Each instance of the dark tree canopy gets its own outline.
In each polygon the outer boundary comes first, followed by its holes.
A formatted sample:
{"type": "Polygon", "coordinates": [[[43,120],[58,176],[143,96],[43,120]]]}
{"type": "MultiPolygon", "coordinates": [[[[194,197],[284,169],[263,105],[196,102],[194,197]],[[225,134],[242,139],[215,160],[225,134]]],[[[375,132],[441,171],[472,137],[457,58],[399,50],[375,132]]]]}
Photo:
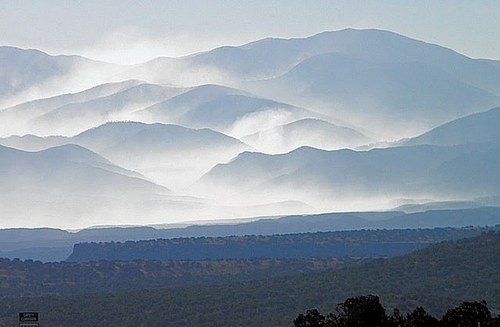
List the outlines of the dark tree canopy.
{"type": "Polygon", "coordinates": [[[410,313],[406,316],[406,320],[403,326],[406,327],[430,327],[439,326],[439,321],[426,312],[424,308],[419,306],[414,311],[410,313]]]}
{"type": "Polygon", "coordinates": [[[391,316],[387,316],[384,309],[379,300],[378,296],[370,295],[350,298],[337,305],[334,312],[330,313],[325,317],[316,309],[311,309],[307,311],[305,315],[300,313],[294,321],[294,327],[314,327],[318,326],[331,327],[500,327],[500,316],[492,317],[491,313],[485,301],[477,302],[465,302],[454,308],[448,310],[440,321],[428,313],[423,307],[419,306],[405,316],[401,315],[400,311],[396,308],[391,316]]]}
{"type": "Polygon", "coordinates": [[[378,296],[371,295],[348,298],[345,302],[338,305],[334,313],[328,316],[330,321],[328,326],[341,327],[378,327],[385,326],[387,321],[387,317],[385,310],[381,304],[378,296]]]}
{"type": "Polygon", "coordinates": [[[405,321],[405,317],[400,313],[399,309],[395,308],[392,315],[388,317],[387,324],[388,327],[400,327],[404,326],[405,321]]]}
{"type": "Polygon", "coordinates": [[[492,321],[492,317],[490,312],[485,301],[479,302],[464,302],[457,307],[452,309],[449,309],[442,318],[442,322],[444,326],[449,327],[453,327],[457,326],[464,327],[469,327],[488,326],[492,321]]]}
{"type": "Polygon", "coordinates": [[[321,315],[317,309],[310,309],[312,310],[307,310],[306,314],[299,314],[297,318],[294,321],[294,326],[297,327],[320,327],[325,326],[325,316],[321,315]]]}
{"type": "Polygon", "coordinates": [[[307,310],[306,314],[299,314],[294,321],[294,327],[318,327],[322,326],[329,327],[382,327],[387,325],[387,316],[383,307],[378,297],[373,295],[368,295],[352,298],[348,298],[345,302],[338,304],[334,313],[330,313],[326,318],[316,309],[307,310]]]}

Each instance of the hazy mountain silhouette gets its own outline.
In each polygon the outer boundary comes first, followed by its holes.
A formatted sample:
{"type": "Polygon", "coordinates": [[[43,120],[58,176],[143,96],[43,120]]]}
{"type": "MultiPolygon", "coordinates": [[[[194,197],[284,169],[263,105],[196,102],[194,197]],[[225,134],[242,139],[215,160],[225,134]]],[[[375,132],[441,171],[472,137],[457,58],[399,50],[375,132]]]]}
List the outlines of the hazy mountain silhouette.
{"type": "Polygon", "coordinates": [[[110,219],[114,216],[113,211],[106,210],[118,210],[120,206],[129,202],[129,206],[136,206],[146,200],[170,194],[169,190],[144,179],[138,173],[124,169],[113,164],[99,155],[77,145],[66,145],[37,152],[27,152],[0,146],[0,177],[2,181],[0,186],[2,225],[7,226],[17,224],[21,221],[28,226],[44,225],[59,218],[60,223],[70,226],[85,222],[91,215],[94,219],[106,212],[110,219]],[[84,221],[78,221],[84,215],[84,221]]]}
{"type": "Polygon", "coordinates": [[[233,136],[243,136],[256,129],[268,127],[306,117],[321,117],[321,115],[304,109],[270,100],[256,97],[243,91],[216,85],[202,85],[163,102],[156,104],[137,113],[139,119],[146,121],[172,123],[195,128],[209,128],[227,133],[233,136]]]}
{"type": "Polygon", "coordinates": [[[154,124],[147,124],[136,122],[112,122],[83,132],[73,137],[47,137],[43,138],[30,135],[0,139],[0,144],[27,150],[41,150],[64,144],[76,144],[96,152],[117,164],[140,172],[159,183],[169,186],[189,185],[216,164],[225,162],[242,152],[253,148],[236,139],[208,129],[191,129],[176,125],[154,124]]]}
{"type": "Polygon", "coordinates": [[[471,59],[447,48],[415,40],[388,31],[347,29],[294,39],[264,39],[236,47],[222,47],[180,58],[159,58],[133,66],[112,65],[76,56],[51,56],[40,51],[0,47],[0,109],[0,144],[38,153],[2,149],[1,158],[5,181],[3,202],[5,216],[22,221],[32,216],[40,221],[65,221],[62,216],[70,215],[83,226],[108,220],[123,223],[137,220],[162,223],[166,220],[208,219],[303,212],[386,209],[406,205],[421,207],[496,205],[500,196],[498,118],[500,99],[500,61],[471,59]],[[188,196],[163,195],[160,184],[188,196]],[[86,148],[60,146],[69,143],[86,148]],[[362,151],[376,146],[391,147],[362,151]],[[15,187],[16,192],[7,192],[8,187],[15,187]],[[200,181],[190,184],[204,174],[200,181]]]}
{"type": "Polygon", "coordinates": [[[345,29],[338,31],[329,31],[303,38],[282,39],[278,38],[267,38],[239,46],[224,46],[208,51],[180,58],[157,58],[130,70],[127,76],[136,76],[133,78],[152,78],[152,82],[183,81],[182,72],[189,75],[188,81],[199,81],[193,84],[232,82],[273,78],[285,73],[301,62],[314,56],[329,53],[336,53],[352,58],[381,63],[418,63],[431,66],[448,74],[455,79],[472,85],[500,96],[500,62],[491,60],[471,59],[447,48],[413,39],[388,31],[369,29],[360,30],[352,29],[345,29]]]}
{"type": "Polygon", "coordinates": [[[302,146],[309,146],[322,149],[329,150],[344,148],[353,148],[370,143],[370,138],[351,128],[336,125],[322,120],[308,118],[292,122],[292,123],[281,125],[259,132],[243,137],[242,140],[262,152],[271,153],[289,152],[302,146]]]}
{"type": "Polygon", "coordinates": [[[104,97],[97,98],[84,102],[67,104],[42,115],[34,119],[30,123],[32,132],[40,134],[48,134],[46,133],[58,134],[73,135],[85,130],[91,128],[109,121],[127,119],[130,113],[134,111],[164,100],[178,94],[181,90],[177,88],[164,87],[159,85],[143,83],[104,97]]]}
{"type": "Polygon", "coordinates": [[[353,124],[365,128],[380,137],[397,138],[403,136],[411,136],[411,133],[420,132],[455,118],[500,104],[500,97],[456,79],[429,65],[411,62],[373,62],[368,60],[350,57],[336,53],[328,53],[306,59],[281,77],[266,81],[254,83],[256,92],[269,96],[276,94],[284,101],[314,108],[331,117],[342,117],[353,124]],[[386,128],[390,124],[392,128],[386,128]]]}
{"type": "Polygon", "coordinates": [[[424,198],[437,200],[468,199],[481,196],[496,195],[500,194],[500,181],[496,172],[500,161],[500,143],[486,143],[455,146],[411,146],[361,151],[346,150],[328,151],[305,147],[281,155],[269,155],[247,152],[241,154],[229,163],[217,165],[198,182],[201,188],[223,190],[231,194],[243,194],[247,197],[258,197],[263,196],[276,199],[285,198],[303,201],[310,204],[325,205],[329,208],[346,208],[344,201],[373,209],[382,204],[390,208],[390,202],[399,198],[414,199],[424,198]]]}
{"type": "Polygon", "coordinates": [[[10,134],[24,134],[30,132],[29,121],[37,117],[45,114],[60,107],[73,103],[80,103],[89,101],[98,98],[108,96],[141,83],[140,81],[132,80],[122,82],[102,84],[83,91],[82,92],[65,94],[52,97],[39,99],[23,103],[0,111],[0,124],[2,132],[4,136],[10,134]]]}
{"type": "Polygon", "coordinates": [[[38,50],[30,49],[23,49],[7,46],[0,46],[0,65],[2,69],[0,73],[0,107],[5,107],[6,103],[13,102],[22,102],[22,100],[30,100],[37,97],[48,96],[65,93],[74,89],[80,89],[97,84],[106,78],[123,69],[117,65],[91,60],[80,56],[52,56],[38,50]],[[89,77],[93,78],[91,84],[86,81],[89,77]]]}
{"type": "Polygon", "coordinates": [[[498,107],[487,111],[474,114],[461,118],[452,121],[435,128],[419,136],[406,141],[405,144],[411,145],[422,144],[447,145],[454,145],[470,143],[487,142],[500,142],[500,107],[498,107]]]}

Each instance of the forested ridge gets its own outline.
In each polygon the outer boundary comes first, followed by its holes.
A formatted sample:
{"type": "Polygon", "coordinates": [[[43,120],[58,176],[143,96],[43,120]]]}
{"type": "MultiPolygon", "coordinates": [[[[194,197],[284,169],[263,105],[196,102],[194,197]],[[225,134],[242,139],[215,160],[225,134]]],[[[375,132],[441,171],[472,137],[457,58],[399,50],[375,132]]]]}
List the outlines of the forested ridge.
{"type": "Polygon", "coordinates": [[[339,257],[374,257],[403,255],[437,242],[455,239],[477,236],[483,231],[496,229],[500,227],[472,227],[468,228],[403,229],[399,230],[363,230],[289,234],[266,235],[256,235],[217,237],[198,237],[118,242],[81,243],[74,245],[74,250],[67,261],[126,260],[142,259],[155,260],[181,260],[220,259],[235,258],[242,259],[259,257],[276,258],[339,257]]]}
{"type": "MultiPolygon", "coordinates": [[[[78,231],[67,231],[51,228],[17,228],[0,230],[0,257],[39,260],[45,262],[56,262],[66,260],[73,250],[73,244],[95,242],[120,242],[146,240],[203,237],[215,237],[257,235],[275,235],[337,231],[373,230],[382,229],[392,230],[399,229],[425,229],[450,227],[461,228],[468,226],[493,226],[499,223],[500,208],[490,207],[481,207],[469,209],[432,210],[407,214],[397,211],[369,212],[341,212],[287,216],[279,218],[262,217],[255,221],[246,222],[240,220],[219,222],[215,224],[182,226],[162,225],[135,227],[108,227],[90,228],[78,231]]],[[[404,254],[401,249],[392,247],[392,252],[384,252],[388,254],[404,254]]],[[[478,234],[465,234],[456,238],[477,236],[478,234]]],[[[98,260],[97,256],[91,259],[87,253],[83,253],[83,257],[93,260],[98,260]]],[[[403,249],[412,251],[416,249],[407,247],[403,249]]],[[[242,256],[241,252],[235,254],[242,256]]],[[[129,258],[123,254],[123,258],[129,258]]]]}
{"type": "Polygon", "coordinates": [[[28,309],[40,312],[46,324],[52,326],[140,326],[141,323],[150,326],[291,326],[297,315],[315,307],[321,312],[330,312],[345,299],[366,294],[376,294],[388,311],[398,307],[404,315],[421,305],[429,314],[440,317],[449,309],[465,301],[487,301],[492,313],[500,310],[500,261],[497,256],[500,251],[500,232],[489,232],[475,238],[442,242],[401,257],[373,260],[357,266],[314,272],[307,272],[249,281],[228,281],[213,285],[201,285],[183,286],[128,292],[117,292],[105,294],[90,294],[69,296],[13,297],[0,299],[0,322],[6,324],[14,319],[16,312],[28,309]]]}
{"type": "Polygon", "coordinates": [[[348,266],[357,265],[368,260],[368,258],[351,258],[329,259],[314,258],[298,259],[247,259],[189,260],[167,260],[99,261],[80,263],[63,262],[57,263],[43,263],[30,260],[22,261],[18,260],[0,259],[0,297],[18,297],[52,295],[67,295],[87,293],[107,293],[146,289],[152,289],[183,286],[204,285],[262,279],[308,272],[312,271],[338,269],[348,266]]]}

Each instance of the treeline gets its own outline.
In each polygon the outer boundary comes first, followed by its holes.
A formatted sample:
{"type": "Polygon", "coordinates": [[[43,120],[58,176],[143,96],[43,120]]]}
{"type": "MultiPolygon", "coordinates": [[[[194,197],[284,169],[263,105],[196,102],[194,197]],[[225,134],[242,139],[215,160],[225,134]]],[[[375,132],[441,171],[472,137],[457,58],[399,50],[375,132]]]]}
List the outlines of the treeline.
{"type": "Polygon", "coordinates": [[[488,228],[451,228],[388,230],[366,230],[308,233],[277,235],[256,235],[221,237],[207,237],[164,239],[120,242],[86,243],[75,244],[73,252],[67,260],[73,262],[79,262],[105,260],[174,260],[233,259],[264,258],[353,257],[382,257],[403,255],[437,242],[477,236],[482,232],[490,230],[499,230],[500,226],[488,228]]]}
{"type": "Polygon", "coordinates": [[[439,320],[427,312],[423,307],[419,306],[412,311],[404,315],[397,309],[393,309],[392,315],[387,315],[386,310],[381,304],[378,296],[370,295],[350,298],[337,305],[334,311],[324,315],[317,309],[311,309],[304,313],[299,314],[295,319],[293,323],[294,327],[500,327],[500,316],[493,317],[487,305],[486,301],[474,302],[465,301],[456,307],[448,309],[441,319],[439,320]]]}

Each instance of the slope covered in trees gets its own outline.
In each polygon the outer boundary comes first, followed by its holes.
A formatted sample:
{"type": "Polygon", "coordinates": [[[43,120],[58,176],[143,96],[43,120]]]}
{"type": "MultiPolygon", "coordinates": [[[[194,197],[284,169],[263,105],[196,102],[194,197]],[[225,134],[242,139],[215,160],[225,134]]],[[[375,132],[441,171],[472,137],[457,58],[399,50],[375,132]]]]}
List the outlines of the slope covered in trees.
{"type": "Polygon", "coordinates": [[[183,260],[218,259],[278,258],[341,257],[379,257],[403,255],[440,241],[476,236],[488,228],[464,228],[460,229],[446,228],[434,229],[396,230],[364,230],[291,234],[262,236],[258,235],[164,239],[120,242],[82,243],[74,245],[74,251],[67,260],[71,262],[80,262],[102,260],[183,260]]]}
{"type": "Polygon", "coordinates": [[[9,298],[0,300],[0,323],[7,323],[15,318],[16,312],[29,308],[41,312],[46,324],[52,326],[107,326],[112,325],[135,326],[144,325],[179,326],[290,326],[298,314],[310,308],[317,308],[321,312],[328,312],[345,299],[365,294],[377,294],[386,308],[399,308],[403,314],[420,306],[436,317],[442,316],[449,309],[465,301],[477,301],[486,300],[492,312],[497,312],[500,307],[500,261],[497,256],[500,251],[500,232],[489,232],[475,238],[439,243],[405,256],[372,261],[357,267],[284,276],[254,281],[221,283],[216,285],[200,285],[147,290],[137,292],[66,296],[53,296],[26,298],[9,298]]]}
{"type": "Polygon", "coordinates": [[[209,285],[232,282],[240,282],[252,280],[265,279],[320,270],[339,269],[346,266],[355,265],[368,260],[359,258],[329,259],[271,259],[219,260],[205,260],[195,261],[191,260],[165,261],[142,260],[128,261],[103,261],[83,263],[43,263],[30,260],[22,261],[18,260],[0,259],[0,297],[24,297],[50,295],[67,295],[87,293],[110,293],[146,289],[152,289],[184,286],[209,285]]]}

